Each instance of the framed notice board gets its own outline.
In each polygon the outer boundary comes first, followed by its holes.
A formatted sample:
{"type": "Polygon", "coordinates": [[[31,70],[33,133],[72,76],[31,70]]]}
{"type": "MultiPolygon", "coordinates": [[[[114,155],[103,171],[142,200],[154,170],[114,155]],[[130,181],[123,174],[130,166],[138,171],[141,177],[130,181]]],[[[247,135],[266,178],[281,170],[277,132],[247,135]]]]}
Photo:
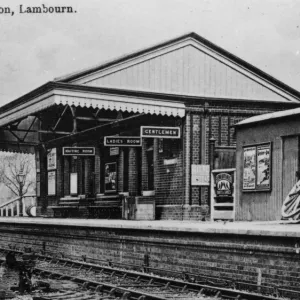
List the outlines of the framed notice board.
{"type": "Polygon", "coordinates": [[[271,171],[271,154],[272,150],[271,143],[260,144],[247,146],[243,147],[243,191],[270,191],[271,189],[272,176],[271,171]]]}
{"type": "Polygon", "coordinates": [[[116,192],[117,190],[117,163],[115,162],[111,163],[106,163],[105,166],[105,192],[116,192]]]}

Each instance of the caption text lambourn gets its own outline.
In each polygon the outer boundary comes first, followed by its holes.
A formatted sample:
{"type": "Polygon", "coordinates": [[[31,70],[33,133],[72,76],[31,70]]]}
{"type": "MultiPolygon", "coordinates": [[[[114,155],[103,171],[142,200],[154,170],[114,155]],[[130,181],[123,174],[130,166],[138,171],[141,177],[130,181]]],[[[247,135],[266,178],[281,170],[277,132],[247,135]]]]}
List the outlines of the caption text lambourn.
{"type": "Polygon", "coordinates": [[[19,14],[52,14],[73,13],[77,13],[77,11],[71,6],[48,6],[44,4],[43,4],[39,6],[28,6],[20,5],[14,9],[8,6],[4,7],[0,5],[0,16],[3,15],[7,15],[14,16],[15,12],[19,14]]]}

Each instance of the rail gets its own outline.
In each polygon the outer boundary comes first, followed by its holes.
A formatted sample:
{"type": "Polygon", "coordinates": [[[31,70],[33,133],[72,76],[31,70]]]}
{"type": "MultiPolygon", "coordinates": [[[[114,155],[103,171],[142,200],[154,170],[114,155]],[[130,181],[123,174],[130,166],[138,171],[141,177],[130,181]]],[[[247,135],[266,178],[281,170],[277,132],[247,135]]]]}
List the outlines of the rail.
{"type": "Polygon", "coordinates": [[[36,214],[35,210],[36,206],[36,195],[23,195],[25,196],[15,198],[6,202],[2,204],[0,204],[0,217],[28,217],[35,216],[36,214]]]}

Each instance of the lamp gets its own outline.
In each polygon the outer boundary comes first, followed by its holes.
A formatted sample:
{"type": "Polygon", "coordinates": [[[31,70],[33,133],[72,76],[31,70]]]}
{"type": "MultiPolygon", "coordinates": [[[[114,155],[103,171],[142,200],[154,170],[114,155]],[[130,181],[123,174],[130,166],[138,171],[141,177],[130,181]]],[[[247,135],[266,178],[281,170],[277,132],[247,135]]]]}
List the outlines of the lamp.
{"type": "Polygon", "coordinates": [[[21,170],[17,176],[17,179],[19,183],[23,185],[24,183],[25,177],[25,173],[24,175],[23,170],[21,170]]]}

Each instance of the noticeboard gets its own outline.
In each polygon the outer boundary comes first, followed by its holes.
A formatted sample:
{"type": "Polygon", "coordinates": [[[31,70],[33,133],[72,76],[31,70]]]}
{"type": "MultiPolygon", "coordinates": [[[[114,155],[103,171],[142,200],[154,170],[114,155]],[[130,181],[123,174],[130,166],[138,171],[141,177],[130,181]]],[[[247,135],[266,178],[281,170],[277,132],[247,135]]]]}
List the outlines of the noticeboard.
{"type": "Polygon", "coordinates": [[[52,171],[48,172],[48,195],[51,196],[56,195],[56,171],[52,171]]]}
{"type": "Polygon", "coordinates": [[[114,161],[114,163],[106,163],[105,166],[105,192],[116,192],[117,190],[117,165],[114,161]]]}
{"type": "Polygon", "coordinates": [[[78,191],[77,186],[78,188],[78,174],[76,173],[70,173],[70,191],[71,195],[77,195],[78,191]]]}
{"type": "Polygon", "coordinates": [[[50,150],[47,155],[47,170],[56,170],[57,164],[56,166],[57,157],[57,153],[56,148],[54,148],[50,150]]]}
{"type": "Polygon", "coordinates": [[[161,138],[166,139],[164,138],[178,139],[182,136],[181,135],[180,127],[167,127],[149,126],[141,126],[140,132],[140,136],[146,138],[161,138]]]}
{"type": "Polygon", "coordinates": [[[243,191],[270,191],[271,189],[271,143],[266,143],[257,145],[245,146],[243,149],[243,191]]]}
{"type": "Polygon", "coordinates": [[[209,186],[210,184],[210,165],[203,165],[199,164],[199,165],[194,164],[192,165],[191,166],[191,185],[196,186],[209,186]]]}

